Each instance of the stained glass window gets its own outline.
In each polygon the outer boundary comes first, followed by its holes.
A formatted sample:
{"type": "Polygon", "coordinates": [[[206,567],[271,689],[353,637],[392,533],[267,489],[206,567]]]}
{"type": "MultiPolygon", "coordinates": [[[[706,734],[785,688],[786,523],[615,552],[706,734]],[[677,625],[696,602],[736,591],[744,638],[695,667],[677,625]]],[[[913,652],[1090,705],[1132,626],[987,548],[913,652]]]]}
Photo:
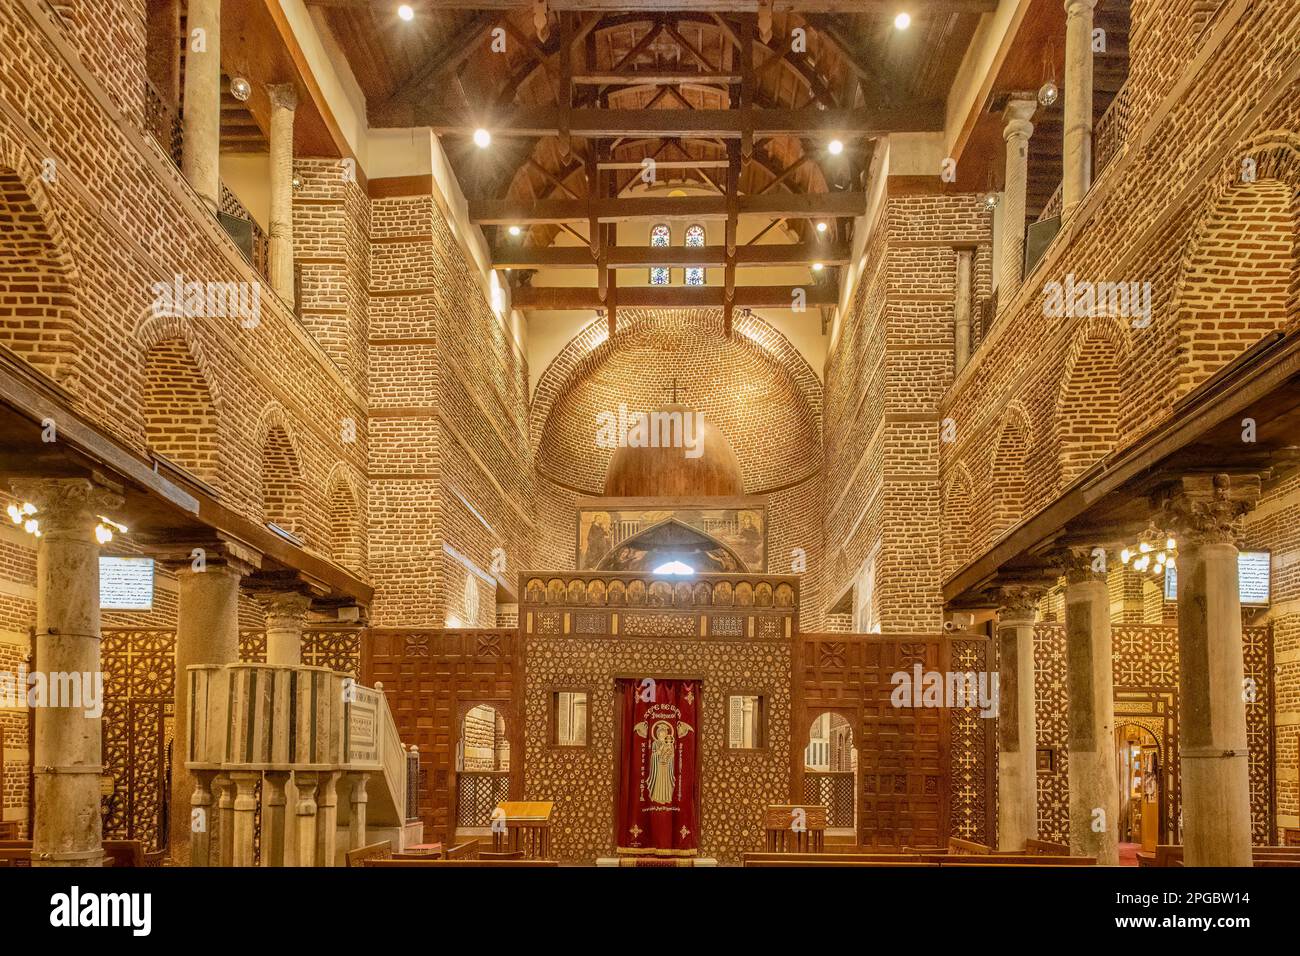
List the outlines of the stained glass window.
{"type": "MultiPolygon", "coordinates": [[[[668,224],[658,224],[652,228],[650,236],[650,245],[655,248],[668,248],[671,241],[671,234],[668,224]]],[[[670,267],[652,267],[650,271],[650,285],[668,285],[670,281],[670,267]]]]}
{"type": "MultiPolygon", "coordinates": [[[[698,224],[693,224],[687,228],[685,235],[685,246],[690,247],[704,247],[706,238],[704,227],[698,224]]],[[[689,286],[700,286],[705,284],[705,269],[701,267],[690,267],[685,270],[685,283],[689,286]]]]}

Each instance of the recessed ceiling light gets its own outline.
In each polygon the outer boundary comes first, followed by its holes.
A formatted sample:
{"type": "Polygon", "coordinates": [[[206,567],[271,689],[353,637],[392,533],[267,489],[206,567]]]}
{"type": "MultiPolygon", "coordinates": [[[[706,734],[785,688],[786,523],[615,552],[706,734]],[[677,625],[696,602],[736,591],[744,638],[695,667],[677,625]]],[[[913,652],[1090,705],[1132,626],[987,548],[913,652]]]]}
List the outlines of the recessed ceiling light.
{"type": "Polygon", "coordinates": [[[478,128],[473,132],[473,142],[480,148],[485,148],[489,146],[491,142],[491,135],[486,129],[478,128]]]}
{"type": "Polygon", "coordinates": [[[814,272],[818,272],[822,271],[824,267],[821,262],[814,262],[812,265],[812,269],[814,272]]]}
{"type": "Polygon", "coordinates": [[[510,225],[508,231],[511,236],[519,236],[521,233],[521,228],[517,225],[510,225]]]}
{"type": "Polygon", "coordinates": [[[398,7],[398,16],[403,20],[408,22],[414,19],[414,11],[410,5],[406,4],[403,4],[398,7]]]}
{"type": "Polygon", "coordinates": [[[837,139],[832,139],[828,145],[828,151],[833,155],[838,155],[843,152],[844,146],[842,142],[837,139]]]}
{"type": "Polygon", "coordinates": [[[900,12],[895,16],[894,23],[897,30],[906,30],[910,26],[911,20],[910,14],[906,12],[900,12]]]}
{"type": "Polygon", "coordinates": [[[825,233],[828,227],[826,222],[819,222],[816,224],[816,228],[819,233],[825,233]]]}

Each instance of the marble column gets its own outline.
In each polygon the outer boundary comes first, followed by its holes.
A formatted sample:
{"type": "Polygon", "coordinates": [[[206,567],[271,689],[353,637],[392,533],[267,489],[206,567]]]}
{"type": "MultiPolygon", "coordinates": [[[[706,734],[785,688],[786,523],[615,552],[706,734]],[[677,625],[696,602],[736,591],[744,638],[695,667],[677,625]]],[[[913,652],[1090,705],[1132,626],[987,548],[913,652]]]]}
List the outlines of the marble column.
{"type": "Polygon", "coordinates": [[[229,773],[219,772],[214,781],[214,790],[216,797],[216,838],[218,867],[230,867],[234,865],[234,837],[236,785],[229,773]]]}
{"type": "Polygon", "coordinates": [[[954,373],[959,374],[969,360],[971,349],[971,290],[974,247],[968,246],[960,246],[955,248],[956,256],[956,271],[954,301],[954,373]]]}
{"type": "Polygon", "coordinates": [[[1037,839],[1037,786],[1034,672],[1034,628],[1037,604],[1045,592],[1041,587],[1014,586],[1001,589],[997,631],[999,660],[998,715],[999,775],[998,780],[998,850],[1024,850],[1027,839],[1037,839]]]}
{"type": "Polygon", "coordinates": [[[287,815],[288,800],[286,793],[286,786],[290,775],[288,771],[268,771],[264,774],[263,789],[263,805],[260,865],[264,867],[286,867],[286,846],[290,839],[287,815]]]}
{"type": "Polygon", "coordinates": [[[1261,489],[1257,476],[1191,475],[1179,481],[1166,505],[1177,548],[1179,651],[1179,725],[1185,866],[1252,866],[1244,657],[1238,575],[1238,540],[1242,516],[1255,505],[1261,489]]]}
{"type": "Polygon", "coordinates": [[[293,83],[270,85],[271,112],[269,138],[270,166],[269,260],[269,277],[273,290],[292,308],[295,299],[294,284],[293,197],[294,155],[293,146],[295,112],[297,105],[297,94],[293,83]]]}
{"type": "Polygon", "coordinates": [[[297,834],[297,854],[296,865],[306,867],[316,866],[317,836],[317,810],[316,795],[318,784],[318,775],[313,772],[300,772],[295,774],[295,780],[297,791],[296,811],[297,834]]]}
{"type": "Polygon", "coordinates": [[[346,778],[349,785],[350,814],[349,837],[349,849],[358,849],[366,844],[367,811],[368,797],[367,791],[370,774],[366,772],[349,772],[346,778]]]}
{"type": "Polygon", "coordinates": [[[1004,111],[1004,139],[1006,143],[1004,191],[1002,205],[999,286],[998,297],[999,309],[1004,310],[1009,307],[1023,279],[1024,266],[1028,144],[1034,128],[1031,120],[1038,102],[1031,94],[1010,99],[1004,111]]]}
{"type": "Polygon", "coordinates": [[[102,743],[103,679],[99,601],[99,547],[94,534],[99,514],[118,509],[123,501],[118,491],[88,478],[20,479],[11,482],[15,496],[36,506],[41,537],[36,540],[36,626],[33,671],[46,676],[47,699],[34,709],[33,865],[45,867],[99,867],[103,862],[100,798],[102,743]]]}
{"type": "Polygon", "coordinates": [[[296,592],[272,592],[259,595],[258,600],[266,614],[266,631],[267,639],[266,664],[296,666],[302,664],[302,638],[311,602],[310,597],[296,592]]]}
{"type": "Polygon", "coordinates": [[[261,777],[260,772],[240,772],[231,773],[234,792],[232,828],[232,865],[236,867],[251,867],[255,865],[255,817],[258,805],[256,789],[261,777]]]}
{"type": "Polygon", "coordinates": [[[183,137],[182,172],[206,207],[215,215],[220,203],[221,60],[220,56],[221,0],[189,0],[187,8],[187,28],[183,101],[183,137]]]}
{"type": "Polygon", "coordinates": [[[1110,606],[1104,558],[1100,559],[1087,549],[1068,554],[1065,567],[1067,583],[1065,594],[1066,662],[1068,697],[1067,727],[1069,806],[1069,842],[1071,855],[1096,857],[1098,865],[1118,865],[1119,781],[1116,757],[1110,606]]]}
{"type": "Polygon", "coordinates": [[[341,775],[340,771],[320,772],[317,799],[316,865],[320,867],[334,867],[337,848],[337,830],[338,826],[337,805],[338,801],[337,786],[341,775]]]}
{"type": "MultiPolygon", "coordinates": [[[[176,676],[174,693],[176,718],[173,723],[171,808],[189,808],[195,783],[193,776],[185,766],[189,744],[187,715],[189,711],[189,684],[187,668],[194,664],[222,664],[238,662],[238,601],[241,581],[260,561],[260,556],[229,546],[186,551],[184,559],[168,562],[176,573],[178,585],[177,634],[175,656],[176,676]]],[[[174,863],[185,866],[189,857],[190,821],[184,813],[172,812],[170,820],[169,851],[174,863]]],[[[219,787],[216,794],[219,807],[224,795],[219,787]]]]}
{"type": "Polygon", "coordinates": [[[214,866],[218,864],[218,848],[213,846],[213,835],[216,829],[213,792],[216,771],[204,770],[193,773],[194,787],[190,800],[190,834],[188,843],[191,866],[200,867],[214,866]]]}
{"type": "Polygon", "coordinates": [[[1069,219],[1090,187],[1092,167],[1093,103],[1093,56],[1091,46],[1095,0],[1064,0],[1067,19],[1065,57],[1063,114],[1064,118],[1062,201],[1062,223],[1069,219]]]}

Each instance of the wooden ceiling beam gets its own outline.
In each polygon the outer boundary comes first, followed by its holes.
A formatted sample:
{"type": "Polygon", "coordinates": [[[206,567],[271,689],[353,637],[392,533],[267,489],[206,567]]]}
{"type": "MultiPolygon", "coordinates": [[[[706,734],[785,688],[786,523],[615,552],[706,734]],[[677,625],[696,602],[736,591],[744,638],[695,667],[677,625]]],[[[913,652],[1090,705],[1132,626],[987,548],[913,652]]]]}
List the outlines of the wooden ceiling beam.
{"type": "MultiPolygon", "coordinates": [[[[943,111],[941,102],[889,110],[825,109],[686,110],[682,109],[605,110],[588,108],[571,110],[569,130],[575,136],[602,138],[633,136],[661,137],[666,136],[740,138],[747,123],[752,126],[754,137],[805,136],[875,137],[896,132],[932,132],[942,130],[943,111]]],[[[556,107],[520,107],[500,109],[495,115],[475,115],[470,110],[424,104],[414,110],[410,125],[430,127],[437,134],[468,135],[483,126],[499,137],[541,137],[558,135],[561,127],[561,110],[556,107]]]]}
{"type": "Polygon", "coordinates": [[[578,85],[627,86],[649,86],[690,84],[707,85],[728,85],[740,81],[739,75],[721,72],[647,70],[643,72],[595,72],[574,74],[572,81],[578,85]]]}
{"type": "MultiPolygon", "coordinates": [[[[725,304],[725,288],[720,285],[708,286],[651,286],[618,288],[618,308],[722,308],[725,304]]],[[[810,312],[818,306],[837,304],[838,287],[832,282],[810,283],[803,286],[736,286],[732,304],[736,308],[791,308],[797,299],[796,292],[803,291],[804,305],[810,312]]],[[[511,289],[511,307],[521,311],[592,311],[606,307],[596,287],[541,287],[522,285],[511,289]]]]}
{"type": "Polygon", "coordinates": [[[456,70],[475,53],[486,37],[501,19],[500,14],[486,11],[480,13],[458,33],[439,46],[386,101],[368,111],[371,125],[376,127],[405,125],[401,120],[416,98],[427,91],[449,73],[456,70]]]}
{"type": "MultiPolygon", "coordinates": [[[[642,219],[726,220],[727,216],[726,199],[722,196],[651,196],[646,197],[602,198],[594,201],[554,199],[531,202],[512,199],[471,200],[468,205],[471,222],[482,225],[528,225],[541,223],[584,222],[615,222],[642,219]]],[[[760,215],[772,218],[826,218],[862,216],[866,211],[866,193],[842,191],[833,193],[748,195],[739,197],[737,215],[760,215]]]]}
{"type": "MultiPolygon", "coordinates": [[[[757,13],[761,0],[547,0],[547,7],[551,12],[562,11],[625,13],[634,8],[647,14],[658,12],[690,12],[757,13]]],[[[805,12],[892,15],[898,11],[899,0],[771,0],[770,7],[775,12],[805,12]]],[[[533,8],[535,0],[411,0],[417,10],[439,11],[464,10],[513,11],[533,8]]],[[[908,0],[906,6],[914,16],[935,13],[986,13],[995,11],[999,0],[908,0]]],[[[307,6],[348,9],[392,9],[392,0],[304,0],[307,6]]]]}
{"type": "MultiPolygon", "coordinates": [[[[804,244],[777,243],[762,245],[741,245],[737,247],[735,261],[736,267],[786,267],[809,266],[815,263],[826,265],[845,265],[852,259],[848,243],[828,243],[804,244]]],[[[609,247],[606,251],[609,268],[619,269],[626,268],[723,266],[726,261],[726,247],[722,245],[659,248],[640,245],[609,247]]],[[[550,246],[538,247],[504,244],[493,251],[493,267],[499,269],[587,268],[597,266],[587,246],[550,246]]]]}
{"type": "MultiPolygon", "coordinates": [[[[659,169],[726,169],[729,162],[725,159],[699,159],[663,160],[655,158],[655,166],[659,169]]],[[[643,168],[644,160],[629,161],[615,160],[600,161],[601,168],[616,170],[634,170],[638,171],[643,168]]]]}

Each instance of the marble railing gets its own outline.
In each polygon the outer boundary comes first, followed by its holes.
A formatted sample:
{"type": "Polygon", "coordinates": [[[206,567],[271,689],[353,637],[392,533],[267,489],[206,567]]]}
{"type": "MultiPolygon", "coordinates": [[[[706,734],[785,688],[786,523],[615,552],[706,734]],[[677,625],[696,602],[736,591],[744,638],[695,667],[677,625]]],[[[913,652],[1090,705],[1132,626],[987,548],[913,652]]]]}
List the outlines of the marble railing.
{"type": "Polygon", "coordinates": [[[337,847],[339,782],[347,779],[351,848],[365,844],[366,823],[401,828],[407,818],[410,753],[403,746],[381,686],[363,687],[351,676],[320,667],[237,663],[189,666],[190,734],[185,766],[195,775],[196,787],[192,800],[191,855],[195,865],[254,865],[260,855],[272,867],[291,859],[299,865],[333,865],[337,847]],[[286,785],[297,795],[291,823],[286,810],[286,785]],[[263,810],[259,833],[255,817],[260,804],[263,810]],[[215,844],[210,834],[222,834],[215,844]]]}

